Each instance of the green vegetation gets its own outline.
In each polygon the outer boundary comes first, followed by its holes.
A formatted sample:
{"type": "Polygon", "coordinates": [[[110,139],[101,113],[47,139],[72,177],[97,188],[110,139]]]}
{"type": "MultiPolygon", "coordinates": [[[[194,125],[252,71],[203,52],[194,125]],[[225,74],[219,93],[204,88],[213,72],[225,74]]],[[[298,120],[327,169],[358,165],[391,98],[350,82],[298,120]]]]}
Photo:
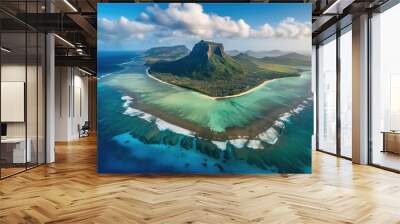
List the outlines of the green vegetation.
{"type": "MultiPolygon", "coordinates": [[[[217,97],[238,94],[246,91],[268,80],[287,77],[299,76],[298,70],[292,66],[305,66],[307,57],[297,54],[289,54],[288,57],[280,56],[273,59],[267,57],[259,59],[242,53],[232,57],[225,53],[222,44],[206,41],[201,41],[194,46],[192,51],[187,55],[176,60],[160,60],[150,63],[146,63],[150,66],[149,73],[154,76],[166,82],[203,93],[207,95],[217,97]]],[[[171,53],[176,51],[170,49],[171,53]]]]}
{"type": "Polygon", "coordinates": [[[276,64],[294,66],[311,66],[311,62],[310,57],[305,56],[297,53],[292,53],[284,55],[275,57],[267,57],[261,58],[262,63],[276,64]]]}
{"type": "Polygon", "coordinates": [[[189,54],[190,50],[185,46],[181,45],[176,45],[178,46],[164,47],[160,47],[152,48],[148,50],[143,53],[143,57],[145,58],[146,64],[150,65],[156,62],[165,60],[166,61],[176,60],[189,54]]]}

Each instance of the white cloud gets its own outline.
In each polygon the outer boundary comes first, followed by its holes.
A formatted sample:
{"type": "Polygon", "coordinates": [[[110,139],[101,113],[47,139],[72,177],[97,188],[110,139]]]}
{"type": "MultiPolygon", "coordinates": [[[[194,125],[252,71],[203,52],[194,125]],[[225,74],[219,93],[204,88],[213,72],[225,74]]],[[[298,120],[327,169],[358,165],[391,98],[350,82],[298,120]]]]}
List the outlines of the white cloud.
{"type": "Polygon", "coordinates": [[[251,30],[251,35],[252,37],[261,38],[266,38],[273,37],[275,35],[275,31],[273,27],[267,23],[266,23],[258,30],[251,30]]]}
{"type": "Polygon", "coordinates": [[[227,38],[235,39],[236,38],[256,38],[261,39],[278,37],[290,39],[303,39],[311,37],[311,23],[299,21],[291,17],[286,18],[274,27],[267,23],[257,28],[249,26],[244,19],[235,20],[228,16],[224,16],[206,13],[201,4],[191,3],[171,3],[164,9],[160,8],[157,4],[147,7],[145,12],[140,13],[136,20],[130,20],[123,16],[116,20],[110,20],[106,18],[102,18],[98,21],[100,33],[99,35],[101,40],[114,40],[116,41],[130,39],[143,39],[147,36],[153,35],[158,41],[187,38],[188,39],[192,38],[197,39],[227,38]]]}
{"type": "Polygon", "coordinates": [[[175,31],[178,30],[189,35],[194,35],[202,38],[225,37],[248,37],[250,33],[250,26],[242,19],[236,21],[227,16],[221,16],[213,14],[208,14],[204,12],[203,7],[199,4],[191,3],[193,4],[188,4],[172,3],[164,10],[155,5],[147,8],[148,21],[153,23],[166,29],[170,29],[175,31]]]}
{"type": "Polygon", "coordinates": [[[288,17],[279,23],[275,28],[271,26],[271,25],[267,23],[262,26],[257,30],[251,30],[251,36],[257,38],[262,38],[279,37],[293,39],[305,39],[303,38],[311,37],[311,24],[308,22],[302,22],[298,21],[291,17],[288,17]]]}
{"type": "Polygon", "coordinates": [[[147,21],[149,18],[148,14],[144,13],[146,12],[141,12],[139,16],[139,19],[145,21],[147,21]]]}
{"type": "Polygon", "coordinates": [[[136,38],[137,39],[143,39],[147,33],[153,31],[155,28],[155,26],[151,24],[146,24],[138,21],[132,20],[127,19],[127,18],[122,16],[119,20],[110,20],[106,18],[101,18],[98,22],[100,33],[103,37],[111,39],[113,38],[128,39],[136,38]]]}
{"type": "Polygon", "coordinates": [[[311,31],[310,24],[308,23],[303,23],[298,21],[291,17],[288,17],[280,23],[279,24],[275,29],[276,35],[277,37],[292,38],[300,39],[310,37],[311,35],[311,31]]]}

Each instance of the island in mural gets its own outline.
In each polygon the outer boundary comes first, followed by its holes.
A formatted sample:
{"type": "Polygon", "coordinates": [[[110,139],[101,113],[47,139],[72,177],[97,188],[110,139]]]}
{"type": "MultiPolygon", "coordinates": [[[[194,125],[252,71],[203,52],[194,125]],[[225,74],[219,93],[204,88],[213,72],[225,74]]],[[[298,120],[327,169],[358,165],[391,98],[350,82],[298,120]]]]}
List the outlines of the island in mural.
{"type": "Polygon", "coordinates": [[[313,99],[311,89],[311,61],[310,6],[306,4],[180,4],[99,4],[98,30],[98,171],[102,173],[206,174],[283,173],[311,173],[311,136],[313,132],[313,99]],[[287,15],[275,14],[283,10],[287,15]],[[299,18],[289,17],[298,14],[299,18]]]}

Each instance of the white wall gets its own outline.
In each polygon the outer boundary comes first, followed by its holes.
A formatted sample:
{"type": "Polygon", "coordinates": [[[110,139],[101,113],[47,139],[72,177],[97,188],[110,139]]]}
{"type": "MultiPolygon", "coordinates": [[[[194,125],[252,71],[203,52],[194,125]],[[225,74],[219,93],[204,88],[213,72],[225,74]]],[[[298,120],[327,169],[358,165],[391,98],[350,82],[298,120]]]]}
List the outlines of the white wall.
{"type": "Polygon", "coordinates": [[[7,82],[1,81],[1,108],[6,108],[3,110],[1,110],[1,122],[24,122],[25,94],[25,82],[7,82]]]}
{"type": "MultiPolygon", "coordinates": [[[[12,81],[25,82],[26,68],[24,63],[24,65],[14,64],[6,64],[1,66],[1,81],[12,81]]],[[[7,123],[7,137],[25,137],[25,122],[10,122],[12,123],[7,123]]],[[[1,108],[1,110],[5,110],[8,108],[1,108]]]]}
{"type": "Polygon", "coordinates": [[[80,72],[78,76],[75,72],[74,79],[74,84],[73,82],[74,88],[73,96],[74,102],[74,108],[72,108],[72,112],[73,118],[71,121],[72,130],[71,131],[73,138],[75,138],[79,137],[78,128],[77,129],[78,124],[83,125],[85,121],[88,121],[88,77],[86,76],[82,76],[82,72],[81,74],[80,72]]]}
{"type": "MultiPolygon", "coordinates": [[[[36,111],[37,103],[36,86],[37,82],[36,77],[36,66],[28,66],[17,64],[5,64],[1,66],[1,82],[22,82],[26,83],[26,72],[28,72],[27,101],[28,137],[30,133],[30,128],[35,131],[36,136],[36,122],[37,118],[36,111]]],[[[7,122],[7,131],[9,137],[25,137],[25,122],[7,122]]],[[[1,108],[2,110],[6,110],[8,108],[1,108]]],[[[40,108],[43,105],[39,105],[40,108]]]]}
{"type": "Polygon", "coordinates": [[[56,67],[55,98],[55,141],[70,141],[79,137],[78,129],[78,125],[83,125],[85,121],[88,121],[88,77],[75,68],[69,67],[56,67]]]}
{"type": "Polygon", "coordinates": [[[69,128],[68,120],[69,114],[69,102],[68,104],[69,98],[69,87],[70,83],[69,68],[65,67],[56,67],[55,70],[55,114],[54,112],[55,118],[55,141],[67,141],[69,137],[68,138],[69,128]]]}

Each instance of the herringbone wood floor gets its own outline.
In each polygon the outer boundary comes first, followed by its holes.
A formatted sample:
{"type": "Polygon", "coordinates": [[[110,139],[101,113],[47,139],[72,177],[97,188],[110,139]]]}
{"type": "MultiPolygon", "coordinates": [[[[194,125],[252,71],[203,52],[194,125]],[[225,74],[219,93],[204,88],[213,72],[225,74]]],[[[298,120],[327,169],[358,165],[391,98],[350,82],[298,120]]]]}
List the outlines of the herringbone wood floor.
{"type": "Polygon", "coordinates": [[[313,175],[265,176],[230,176],[218,177],[202,176],[168,177],[124,175],[100,175],[96,173],[96,139],[92,137],[80,141],[57,145],[57,163],[40,167],[10,178],[0,181],[0,223],[174,223],[319,223],[400,223],[400,175],[375,168],[366,166],[353,165],[348,161],[317,152],[313,156],[313,175]]]}

